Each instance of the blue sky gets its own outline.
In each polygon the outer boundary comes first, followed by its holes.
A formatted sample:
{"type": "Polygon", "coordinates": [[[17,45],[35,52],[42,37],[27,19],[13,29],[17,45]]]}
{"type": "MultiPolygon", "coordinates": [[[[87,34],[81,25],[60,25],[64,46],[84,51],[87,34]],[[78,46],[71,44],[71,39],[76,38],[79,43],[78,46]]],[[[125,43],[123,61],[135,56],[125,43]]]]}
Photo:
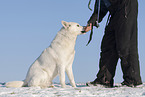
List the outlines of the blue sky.
{"type": "MultiPolygon", "coordinates": [[[[29,67],[36,59],[41,53],[44,49],[48,47],[55,36],[62,26],[60,21],[64,20],[70,22],[76,22],[83,26],[86,25],[88,20],[92,13],[87,7],[88,1],[90,0],[0,0],[0,82],[3,82],[19,80],[24,80],[29,67]]],[[[87,47],[86,45],[89,38],[89,33],[82,35],[78,36],[76,44],[76,53],[73,68],[75,80],[77,82],[85,82],[94,80],[98,71],[98,66],[100,54],[100,47],[102,36],[103,38],[104,29],[106,21],[106,16],[101,23],[99,28],[94,28],[94,32],[93,39],[87,47]]],[[[145,65],[145,37],[144,39],[145,33],[144,34],[145,24],[145,11],[144,13],[145,5],[144,7],[145,1],[143,0],[139,0],[139,6],[138,29],[139,27],[138,39],[139,55],[141,72],[142,80],[145,81],[145,69],[144,71],[145,65]]],[[[122,76],[122,72],[120,67],[120,62],[118,62],[117,70],[116,71],[115,82],[119,83],[123,81],[122,76]]],[[[91,7],[93,7],[95,0],[92,0],[91,7]]],[[[53,82],[59,82],[57,77],[53,82]]],[[[68,78],[66,76],[66,82],[69,82],[68,78]]]]}

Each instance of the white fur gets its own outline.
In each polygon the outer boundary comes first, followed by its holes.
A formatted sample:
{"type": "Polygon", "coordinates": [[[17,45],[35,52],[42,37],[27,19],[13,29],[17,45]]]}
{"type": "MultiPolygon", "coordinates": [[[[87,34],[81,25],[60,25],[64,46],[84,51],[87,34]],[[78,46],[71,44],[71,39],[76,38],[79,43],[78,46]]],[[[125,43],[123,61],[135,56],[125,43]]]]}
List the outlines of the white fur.
{"type": "Polygon", "coordinates": [[[52,85],[52,80],[58,75],[59,75],[61,86],[61,87],[65,87],[65,71],[67,74],[69,79],[72,86],[75,87],[76,87],[72,70],[72,66],[74,58],[75,52],[74,47],[75,49],[75,44],[77,36],[78,35],[82,34],[81,31],[83,31],[83,27],[76,23],[72,22],[68,22],[62,21],[62,25],[63,25],[62,29],[58,32],[55,38],[52,42],[50,46],[44,50],[41,54],[34,62],[29,69],[27,73],[27,75],[24,81],[18,81],[10,82],[6,83],[6,86],[9,87],[19,87],[24,86],[35,87],[39,87],[44,88],[48,87],[52,85]]]}

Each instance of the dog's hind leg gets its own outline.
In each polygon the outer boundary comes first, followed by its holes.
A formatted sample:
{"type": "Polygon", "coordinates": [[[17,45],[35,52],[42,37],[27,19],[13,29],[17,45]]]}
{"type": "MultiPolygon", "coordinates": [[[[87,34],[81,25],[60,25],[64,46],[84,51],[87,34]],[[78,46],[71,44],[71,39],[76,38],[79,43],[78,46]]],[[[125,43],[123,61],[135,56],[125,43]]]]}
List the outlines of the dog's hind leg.
{"type": "Polygon", "coordinates": [[[33,78],[32,77],[30,81],[29,79],[28,86],[29,87],[41,87],[39,86],[40,84],[40,80],[34,77],[33,78]]]}
{"type": "Polygon", "coordinates": [[[51,82],[49,80],[47,72],[43,71],[45,70],[39,70],[41,71],[37,72],[38,73],[34,75],[30,78],[29,78],[28,82],[28,86],[31,87],[36,87],[47,88],[49,84],[50,86],[51,82]]]}

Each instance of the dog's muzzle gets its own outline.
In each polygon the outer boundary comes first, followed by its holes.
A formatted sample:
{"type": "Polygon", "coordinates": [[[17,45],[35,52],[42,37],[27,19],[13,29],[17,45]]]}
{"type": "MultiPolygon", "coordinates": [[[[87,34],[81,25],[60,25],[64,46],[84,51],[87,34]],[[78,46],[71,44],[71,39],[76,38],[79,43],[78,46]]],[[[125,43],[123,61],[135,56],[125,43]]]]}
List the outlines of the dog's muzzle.
{"type": "Polygon", "coordinates": [[[86,33],[85,28],[84,30],[85,26],[83,26],[83,30],[81,31],[84,35],[86,33]]]}

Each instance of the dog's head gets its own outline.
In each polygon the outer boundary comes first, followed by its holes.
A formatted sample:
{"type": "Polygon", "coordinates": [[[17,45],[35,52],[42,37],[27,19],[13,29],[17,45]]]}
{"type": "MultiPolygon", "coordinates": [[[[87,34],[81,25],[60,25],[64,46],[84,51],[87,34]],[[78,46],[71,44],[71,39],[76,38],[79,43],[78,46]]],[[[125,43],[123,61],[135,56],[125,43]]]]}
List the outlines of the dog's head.
{"type": "Polygon", "coordinates": [[[87,33],[84,31],[84,27],[79,25],[79,24],[74,22],[70,22],[62,21],[62,24],[65,29],[72,33],[78,35],[87,33]]]}

